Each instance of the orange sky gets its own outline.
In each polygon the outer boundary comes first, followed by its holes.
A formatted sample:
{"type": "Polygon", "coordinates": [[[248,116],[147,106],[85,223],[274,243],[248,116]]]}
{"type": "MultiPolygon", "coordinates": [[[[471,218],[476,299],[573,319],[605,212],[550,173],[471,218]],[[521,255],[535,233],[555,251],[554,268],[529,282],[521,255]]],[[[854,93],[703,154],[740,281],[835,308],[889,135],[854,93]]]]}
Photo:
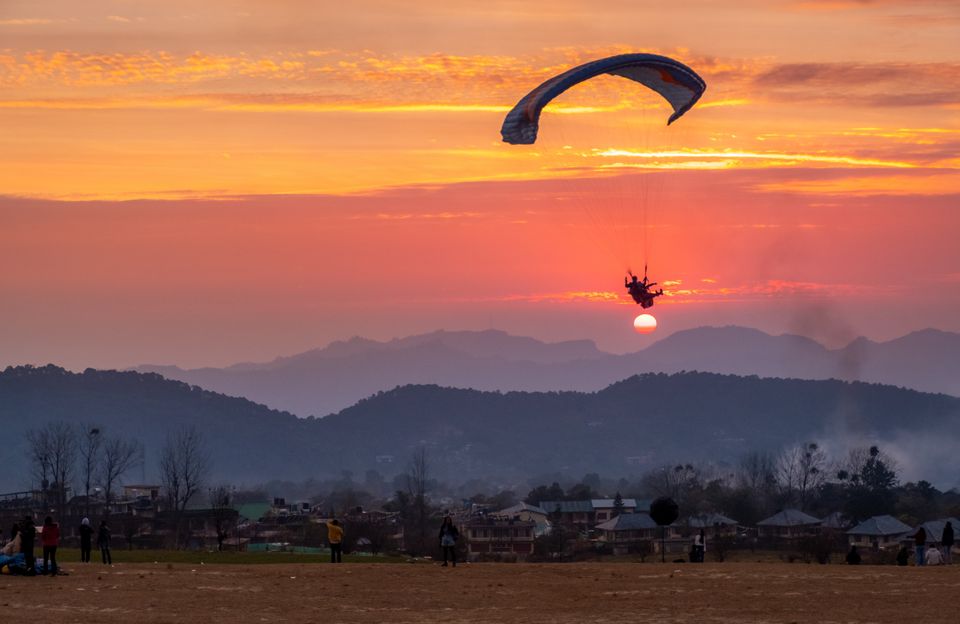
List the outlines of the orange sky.
{"type": "Polygon", "coordinates": [[[52,361],[76,368],[156,362],[198,365],[271,358],[356,334],[382,339],[426,330],[496,327],[545,339],[591,338],[610,351],[634,350],[671,331],[697,325],[733,323],[805,334],[837,344],[857,334],[883,339],[928,326],[960,331],[960,155],[960,6],[955,2],[858,1],[708,2],[540,2],[360,1],[341,6],[304,0],[184,2],[7,0],[0,10],[0,364],[52,361]],[[545,111],[539,144],[525,148],[500,143],[499,122],[512,104],[540,81],[579,62],[628,50],[669,54],[696,69],[709,84],[701,104],[668,129],[666,104],[631,82],[607,76],[570,91],[545,111]],[[661,328],[651,339],[635,336],[629,324],[636,312],[617,287],[624,269],[645,262],[670,292],[655,309],[661,328]]]}

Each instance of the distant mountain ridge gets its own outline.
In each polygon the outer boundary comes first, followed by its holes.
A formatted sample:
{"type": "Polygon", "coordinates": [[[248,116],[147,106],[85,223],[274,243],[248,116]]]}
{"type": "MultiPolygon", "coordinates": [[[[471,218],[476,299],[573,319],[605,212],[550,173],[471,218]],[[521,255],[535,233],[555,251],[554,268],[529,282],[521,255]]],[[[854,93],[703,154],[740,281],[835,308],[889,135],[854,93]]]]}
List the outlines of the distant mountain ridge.
{"type": "Polygon", "coordinates": [[[100,424],[110,433],[141,439],[147,451],[143,474],[127,475],[132,480],[155,480],[157,459],[167,434],[184,425],[196,425],[208,443],[214,466],[213,483],[253,484],[275,479],[300,480],[375,469],[387,477],[402,472],[415,449],[425,448],[430,456],[432,475],[457,483],[474,478],[501,478],[521,482],[545,474],[561,473],[579,477],[590,471],[619,477],[682,461],[732,463],[748,450],[775,450],[798,441],[823,440],[881,444],[887,452],[920,447],[925,453],[900,452],[897,457],[914,458],[910,469],[936,484],[957,485],[960,458],[957,454],[960,399],[875,384],[772,379],[703,373],[653,374],[632,377],[595,392],[489,392],[414,384],[375,394],[328,418],[302,418],[151,374],[92,370],[79,373],[48,367],[11,367],[0,373],[0,425],[5,433],[5,444],[0,446],[0,486],[8,491],[29,486],[24,431],[53,420],[100,424]],[[936,455],[931,440],[946,451],[936,455]]]}
{"type": "Polygon", "coordinates": [[[858,338],[841,349],[831,350],[809,338],[787,334],[772,336],[756,329],[729,326],[698,328],[677,332],[638,352],[620,356],[601,351],[589,340],[548,343],[495,330],[477,331],[440,331],[384,342],[356,338],[264,363],[244,363],[222,368],[181,369],[174,366],[141,365],[133,370],[155,373],[229,395],[242,397],[302,416],[330,414],[374,393],[408,384],[429,384],[482,390],[595,391],[631,375],[653,372],[697,371],[786,378],[859,380],[960,396],[960,334],[931,329],[921,330],[884,343],[858,338]]]}

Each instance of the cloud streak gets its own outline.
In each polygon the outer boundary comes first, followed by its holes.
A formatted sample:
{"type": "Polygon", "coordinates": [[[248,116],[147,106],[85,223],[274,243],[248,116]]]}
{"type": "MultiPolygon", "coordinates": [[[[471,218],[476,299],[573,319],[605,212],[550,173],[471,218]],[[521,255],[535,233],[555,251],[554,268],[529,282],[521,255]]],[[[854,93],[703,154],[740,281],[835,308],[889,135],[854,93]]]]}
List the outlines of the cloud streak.
{"type": "Polygon", "coordinates": [[[751,152],[727,150],[711,152],[699,150],[659,152],[642,152],[618,149],[597,151],[597,156],[613,158],[660,159],[719,159],[731,164],[741,160],[784,163],[791,164],[808,163],[864,167],[914,168],[913,164],[901,161],[892,161],[822,154],[778,153],[774,152],[751,152]]]}
{"type": "MultiPolygon", "coordinates": [[[[550,76],[595,57],[626,51],[625,47],[615,46],[593,50],[549,49],[531,57],[500,55],[395,55],[333,50],[294,51],[259,55],[195,53],[184,56],[160,51],[105,54],[82,53],[68,50],[0,54],[0,85],[15,85],[24,88],[102,89],[132,85],[147,90],[171,85],[233,87],[244,86],[252,93],[263,93],[263,82],[285,82],[284,94],[293,97],[290,88],[371,103],[388,104],[433,102],[437,104],[471,102],[483,105],[507,105],[550,76]]],[[[680,53],[680,57],[698,69],[712,86],[700,108],[739,106],[768,99],[781,100],[785,98],[824,101],[842,95],[872,106],[944,106],[959,101],[948,86],[960,82],[960,63],[798,63],[776,64],[764,59],[721,59],[680,53]]],[[[583,84],[566,96],[568,104],[606,107],[636,105],[648,95],[635,88],[626,88],[621,78],[583,84]]]]}

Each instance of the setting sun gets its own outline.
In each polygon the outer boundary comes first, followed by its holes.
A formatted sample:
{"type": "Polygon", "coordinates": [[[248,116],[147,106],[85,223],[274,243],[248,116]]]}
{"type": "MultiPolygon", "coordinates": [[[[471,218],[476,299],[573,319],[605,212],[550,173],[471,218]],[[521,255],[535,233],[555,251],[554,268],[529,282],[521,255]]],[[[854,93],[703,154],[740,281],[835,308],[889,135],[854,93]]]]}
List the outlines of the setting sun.
{"type": "Polygon", "coordinates": [[[633,323],[635,331],[642,334],[652,333],[657,327],[657,321],[654,316],[645,313],[636,317],[633,323]]]}

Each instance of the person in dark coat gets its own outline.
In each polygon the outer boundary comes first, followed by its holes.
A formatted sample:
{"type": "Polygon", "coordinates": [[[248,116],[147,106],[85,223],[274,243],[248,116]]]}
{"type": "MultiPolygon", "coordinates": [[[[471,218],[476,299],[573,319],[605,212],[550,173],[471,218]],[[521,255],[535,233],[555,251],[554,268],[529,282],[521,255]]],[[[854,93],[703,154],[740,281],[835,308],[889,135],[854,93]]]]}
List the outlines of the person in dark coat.
{"type": "Polygon", "coordinates": [[[852,544],[851,548],[846,557],[847,564],[852,565],[859,565],[861,562],[861,557],[856,546],[852,544]]]}
{"type": "Polygon", "coordinates": [[[944,565],[948,565],[952,563],[952,551],[954,544],[954,530],[951,521],[947,521],[944,527],[941,538],[941,543],[943,550],[943,561],[944,565]]]}
{"type": "Polygon", "coordinates": [[[451,561],[454,568],[456,565],[456,543],[459,536],[459,532],[448,514],[444,519],[439,531],[439,538],[443,556],[443,561],[442,566],[446,567],[448,564],[448,556],[451,561]]]}
{"type": "Polygon", "coordinates": [[[926,530],[921,526],[914,535],[915,549],[915,564],[918,566],[925,566],[925,557],[924,559],[926,540],[926,530]]]}
{"type": "Polygon", "coordinates": [[[82,563],[89,563],[91,558],[91,550],[93,530],[90,524],[89,518],[84,517],[79,528],[81,559],[82,563]]]}
{"type": "Polygon", "coordinates": [[[909,561],[909,549],[905,546],[901,546],[896,557],[897,565],[900,566],[907,566],[909,561]]]}
{"type": "Polygon", "coordinates": [[[102,562],[105,564],[112,565],[112,559],[110,550],[111,532],[106,520],[102,520],[98,532],[97,543],[101,553],[102,562]]]}
{"type": "Polygon", "coordinates": [[[36,571],[35,566],[35,556],[34,552],[36,532],[35,526],[31,516],[26,516],[20,526],[21,544],[21,551],[24,555],[26,572],[27,575],[35,575],[36,571]]]}

